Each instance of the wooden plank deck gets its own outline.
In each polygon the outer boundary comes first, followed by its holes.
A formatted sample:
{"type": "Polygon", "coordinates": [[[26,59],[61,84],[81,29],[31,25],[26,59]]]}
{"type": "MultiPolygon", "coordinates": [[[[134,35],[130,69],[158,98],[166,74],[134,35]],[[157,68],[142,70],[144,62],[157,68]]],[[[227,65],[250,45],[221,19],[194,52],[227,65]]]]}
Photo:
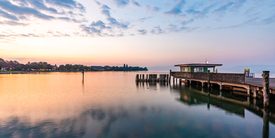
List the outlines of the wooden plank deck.
{"type": "MultiPolygon", "coordinates": [[[[258,86],[263,86],[263,78],[254,78],[246,77],[245,79],[245,83],[258,86]]],[[[270,78],[269,81],[270,81],[269,86],[270,84],[270,88],[275,89],[275,78],[270,78]]]]}

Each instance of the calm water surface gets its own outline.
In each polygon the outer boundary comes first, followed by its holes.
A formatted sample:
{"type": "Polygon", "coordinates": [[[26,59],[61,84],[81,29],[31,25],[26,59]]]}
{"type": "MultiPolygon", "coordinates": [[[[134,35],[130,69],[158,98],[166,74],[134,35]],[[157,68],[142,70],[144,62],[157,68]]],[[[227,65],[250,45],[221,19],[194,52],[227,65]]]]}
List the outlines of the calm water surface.
{"type": "MultiPolygon", "coordinates": [[[[209,96],[200,89],[161,84],[135,84],[135,76],[137,73],[141,74],[149,72],[86,72],[84,82],[81,73],[58,73],[24,74],[12,74],[0,75],[0,137],[89,137],[99,138],[112,137],[116,138],[131,137],[208,137],[214,138],[227,137],[263,137],[266,133],[266,127],[263,120],[263,113],[259,107],[252,104],[254,101],[248,99],[248,106],[246,106],[246,97],[228,95],[224,93],[223,98],[218,98],[219,93],[215,91],[211,92],[214,96],[209,96]],[[225,101],[226,97],[231,98],[238,99],[243,105],[225,101]]],[[[269,117],[269,137],[275,137],[275,133],[274,118],[269,117]]]]}

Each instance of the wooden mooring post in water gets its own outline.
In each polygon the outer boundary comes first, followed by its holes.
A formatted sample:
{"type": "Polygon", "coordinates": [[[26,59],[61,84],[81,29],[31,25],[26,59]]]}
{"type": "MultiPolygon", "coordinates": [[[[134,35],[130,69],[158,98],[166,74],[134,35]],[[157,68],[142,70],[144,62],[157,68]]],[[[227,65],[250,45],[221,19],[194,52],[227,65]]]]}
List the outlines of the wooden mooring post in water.
{"type": "Polygon", "coordinates": [[[146,74],[146,78],[145,79],[145,74],[136,74],[136,82],[162,82],[166,83],[167,82],[168,84],[169,80],[169,74],[159,74],[159,78],[157,77],[158,75],[156,74],[146,74]]]}
{"type": "Polygon", "coordinates": [[[270,94],[269,90],[270,92],[269,87],[269,71],[263,71],[263,103],[264,107],[268,107],[269,105],[269,95],[270,94]]]}

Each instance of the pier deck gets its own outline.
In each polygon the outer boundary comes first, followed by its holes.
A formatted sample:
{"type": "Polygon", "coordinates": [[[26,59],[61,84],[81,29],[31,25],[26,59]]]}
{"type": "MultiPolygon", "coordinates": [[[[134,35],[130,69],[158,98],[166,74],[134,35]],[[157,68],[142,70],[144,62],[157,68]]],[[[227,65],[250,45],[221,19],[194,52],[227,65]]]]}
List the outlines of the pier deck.
{"type": "MultiPolygon", "coordinates": [[[[245,83],[256,86],[263,86],[263,78],[254,78],[246,77],[245,79],[245,83]]],[[[270,78],[269,81],[270,81],[269,84],[270,88],[275,89],[275,78],[270,78]]]]}
{"type": "MultiPolygon", "coordinates": [[[[193,83],[193,82],[197,85],[201,85],[202,87],[206,87],[206,84],[208,88],[213,86],[213,84],[219,85],[219,90],[225,89],[229,89],[235,91],[241,92],[245,92],[247,96],[251,95],[254,97],[262,97],[263,95],[263,78],[253,78],[245,77],[245,74],[225,73],[200,73],[186,72],[170,71],[170,76],[173,77],[173,82],[174,84],[174,79],[180,79],[178,80],[184,79],[184,81],[182,81],[188,85],[194,84],[193,83]]],[[[270,78],[269,81],[270,90],[269,92],[273,94],[275,94],[275,78],[270,78]]],[[[244,93],[239,93],[242,94],[244,93]]]]}

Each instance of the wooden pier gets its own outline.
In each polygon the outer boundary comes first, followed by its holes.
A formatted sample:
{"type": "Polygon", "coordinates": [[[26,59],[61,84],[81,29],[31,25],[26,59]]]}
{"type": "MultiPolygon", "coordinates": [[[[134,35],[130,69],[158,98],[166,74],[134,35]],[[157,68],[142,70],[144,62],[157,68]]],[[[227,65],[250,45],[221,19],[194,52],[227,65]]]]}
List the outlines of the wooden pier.
{"type": "MultiPolygon", "coordinates": [[[[262,78],[256,78],[246,77],[245,74],[225,73],[202,73],[186,72],[170,71],[170,75],[172,78],[172,80],[184,80],[185,85],[189,86],[191,85],[195,85],[203,87],[209,87],[207,88],[211,89],[214,87],[218,88],[217,87],[221,90],[234,90],[239,92],[240,94],[254,97],[255,98],[262,98],[264,94],[264,79],[262,78]]],[[[270,78],[269,81],[269,86],[268,90],[270,94],[275,94],[275,78],[270,78]]]]}

